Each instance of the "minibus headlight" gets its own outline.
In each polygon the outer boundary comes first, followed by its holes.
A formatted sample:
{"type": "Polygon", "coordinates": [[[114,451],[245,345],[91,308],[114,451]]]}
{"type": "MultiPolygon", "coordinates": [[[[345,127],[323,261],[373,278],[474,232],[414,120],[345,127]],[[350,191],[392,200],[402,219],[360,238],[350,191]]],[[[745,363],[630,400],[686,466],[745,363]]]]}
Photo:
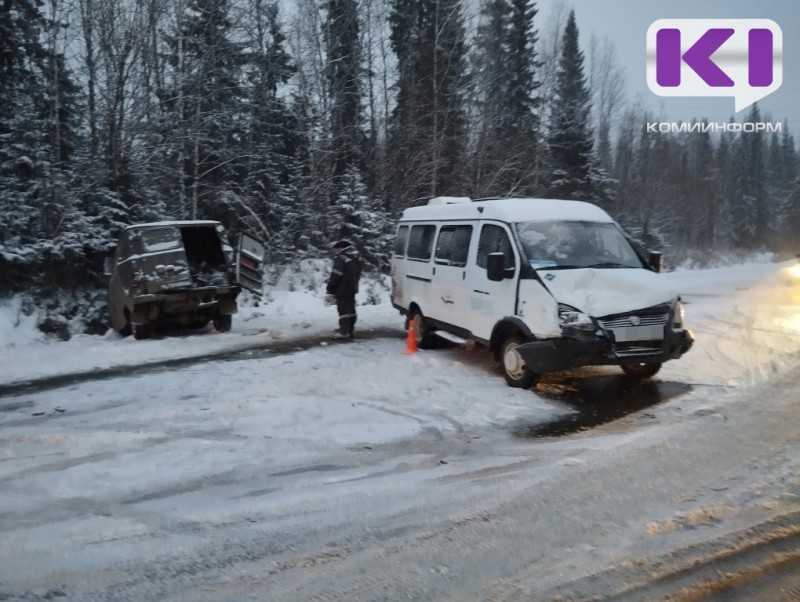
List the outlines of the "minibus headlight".
{"type": "Polygon", "coordinates": [[[591,318],[586,314],[573,307],[559,303],[558,309],[559,315],[559,323],[562,328],[571,328],[585,330],[590,330],[594,328],[594,324],[591,318]]]}

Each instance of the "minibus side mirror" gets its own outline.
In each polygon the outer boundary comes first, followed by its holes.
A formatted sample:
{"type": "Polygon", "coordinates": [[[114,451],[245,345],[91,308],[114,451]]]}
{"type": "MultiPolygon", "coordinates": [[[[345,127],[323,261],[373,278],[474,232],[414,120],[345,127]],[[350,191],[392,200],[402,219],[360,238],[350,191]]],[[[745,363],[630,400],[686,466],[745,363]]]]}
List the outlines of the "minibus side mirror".
{"type": "Polygon", "coordinates": [[[655,272],[659,273],[663,270],[664,264],[662,253],[655,251],[650,251],[648,259],[648,264],[655,272]]]}
{"type": "Polygon", "coordinates": [[[489,253],[487,257],[487,276],[489,280],[498,282],[503,280],[505,276],[505,258],[504,253],[500,252],[489,253]]]}

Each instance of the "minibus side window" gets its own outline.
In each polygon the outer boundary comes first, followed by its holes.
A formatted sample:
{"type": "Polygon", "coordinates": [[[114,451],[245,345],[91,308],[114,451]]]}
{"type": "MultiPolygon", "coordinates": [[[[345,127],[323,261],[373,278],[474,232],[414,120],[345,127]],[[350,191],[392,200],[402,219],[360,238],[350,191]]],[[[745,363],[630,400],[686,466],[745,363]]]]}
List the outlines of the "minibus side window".
{"type": "Polygon", "coordinates": [[[477,265],[482,268],[486,268],[488,254],[496,252],[503,252],[505,256],[505,265],[506,269],[515,268],[515,258],[509,237],[506,231],[501,227],[489,224],[485,224],[482,228],[479,241],[477,260],[477,265]]]}
{"type": "Polygon", "coordinates": [[[443,226],[440,230],[435,253],[435,262],[443,264],[462,267],[466,265],[472,231],[472,226],[466,225],[457,225],[455,226],[443,226]]]}
{"type": "Polygon", "coordinates": [[[409,231],[409,227],[404,225],[399,227],[396,238],[395,242],[394,251],[394,255],[402,258],[405,254],[406,248],[406,244],[408,239],[409,231]]]}
{"type": "Polygon", "coordinates": [[[436,225],[415,225],[411,227],[407,252],[408,259],[412,259],[428,261],[431,257],[436,229],[436,225]]]}

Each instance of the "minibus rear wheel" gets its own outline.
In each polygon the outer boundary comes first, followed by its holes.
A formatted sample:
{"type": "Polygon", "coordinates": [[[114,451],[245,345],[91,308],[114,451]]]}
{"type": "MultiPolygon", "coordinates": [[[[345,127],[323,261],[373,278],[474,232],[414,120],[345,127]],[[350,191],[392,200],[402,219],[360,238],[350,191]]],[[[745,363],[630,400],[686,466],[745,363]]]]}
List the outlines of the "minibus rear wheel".
{"type": "Polygon", "coordinates": [[[418,309],[413,309],[409,317],[409,322],[413,324],[414,332],[418,348],[427,349],[434,347],[434,336],[422,312],[418,309]]]}
{"type": "Polygon", "coordinates": [[[527,368],[523,359],[517,349],[524,341],[520,335],[515,334],[507,337],[502,343],[499,356],[504,377],[508,385],[517,388],[529,388],[539,381],[540,375],[532,371],[527,368]]]}

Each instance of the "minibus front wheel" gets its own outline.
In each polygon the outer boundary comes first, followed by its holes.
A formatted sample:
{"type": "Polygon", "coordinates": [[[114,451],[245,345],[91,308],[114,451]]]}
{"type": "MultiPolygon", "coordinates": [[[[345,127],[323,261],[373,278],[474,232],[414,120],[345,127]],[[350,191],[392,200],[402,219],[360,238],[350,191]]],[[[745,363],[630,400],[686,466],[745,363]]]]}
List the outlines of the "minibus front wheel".
{"type": "Polygon", "coordinates": [[[628,376],[633,378],[642,379],[649,378],[653,376],[661,369],[662,363],[657,361],[652,362],[640,362],[626,363],[621,365],[623,372],[628,376]]]}
{"type": "Polygon", "coordinates": [[[525,342],[520,335],[514,334],[505,338],[501,346],[499,356],[504,377],[508,385],[517,388],[529,388],[539,381],[540,375],[532,371],[527,368],[524,360],[518,351],[518,347],[525,342]]]}

